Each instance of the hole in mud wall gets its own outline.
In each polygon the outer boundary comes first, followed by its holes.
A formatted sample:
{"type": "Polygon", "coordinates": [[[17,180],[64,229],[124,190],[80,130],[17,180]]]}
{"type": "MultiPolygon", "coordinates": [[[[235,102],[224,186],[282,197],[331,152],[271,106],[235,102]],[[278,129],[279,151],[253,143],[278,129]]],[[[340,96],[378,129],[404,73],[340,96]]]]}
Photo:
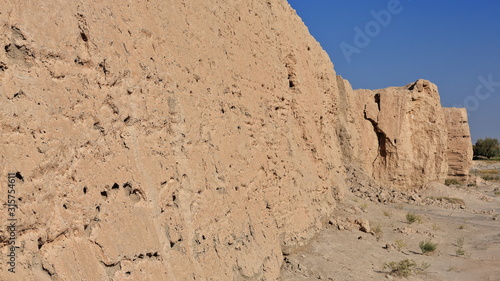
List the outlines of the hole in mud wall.
{"type": "Polygon", "coordinates": [[[379,112],[381,110],[380,101],[380,93],[376,93],[378,94],[375,94],[374,99],[376,104],[377,104],[379,112]]]}
{"type": "Polygon", "coordinates": [[[41,249],[44,243],[43,244],[42,238],[38,238],[37,243],[38,241],[38,249],[41,249]]]}
{"type": "Polygon", "coordinates": [[[377,134],[379,145],[379,153],[381,157],[385,158],[387,155],[386,142],[387,142],[385,134],[377,132],[377,134]]]}
{"type": "Polygon", "coordinates": [[[146,253],[146,256],[149,258],[155,257],[159,257],[159,254],[156,252],[152,253],[146,253]]]}
{"type": "Polygon", "coordinates": [[[289,88],[294,88],[297,86],[297,82],[296,80],[297,76],[295,71],[296,67],[295,67],[297,62],[296,61],[295,57],[291,54],[289,54],[285,59],[285,66],[287,70],[287,74],[288,74],[287,78],[289,82],[289,88]]]}
{"type": "Polygon", "coordinates": [[[127,182],[124,185],[123,183],[123,188],[126,195],[128,195],[132,194],[133,190],[131,183],[127,182]]]}
{"type": "Polygon", "coordinates": [[[136,203],[140,201],[143,196],[142,192],[140,190],[136,189],[135,189],[131,192],[129,192],[129,196],[132,201],[136,203]]]}
{"type": "Polygon", "coordinates": [[[81,32],[80,35],[81,39],[85,42],[88,42],[88,36],[84,33],[86,32],[81,32]]]}
{"type": "Polygon", "coordinates": [[[16,172],[15,177],[20,180],[24,182],[24,177],[22,176],[20,172],[16,172]]]}
{"type": "Polygon", "coordinates": [[[13,98],[19,98],[23,96],[27,96],[26,95],[23,90],[19,90],[18,92],[13,95],[13,98]]]}
{"type": "Polygon", "coordinates": [[[166,206],[169,207],[173,207],[177,208],[178,206],[177,201],[178,199],[178,197],[175,191],[173,194],[172,192],[171,198],[171,202],[166,202],[166,206]]]}
{"type": "Polygon", "coordinates": [[[76,57],[78,58],[74,59],[74,63],[80,65],[84,65],[84,63],[81,59],[80,57],[76,57]]]}

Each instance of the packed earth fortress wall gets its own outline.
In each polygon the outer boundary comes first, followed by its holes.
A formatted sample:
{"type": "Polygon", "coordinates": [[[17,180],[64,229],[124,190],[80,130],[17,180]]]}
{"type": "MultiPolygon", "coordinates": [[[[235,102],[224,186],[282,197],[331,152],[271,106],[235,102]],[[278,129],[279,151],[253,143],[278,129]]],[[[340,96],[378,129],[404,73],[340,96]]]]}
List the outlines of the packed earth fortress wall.
{"type": "MultiPolygon", "coordinates": [[[[446,133],[438,95],[433,85],[423,80],[401,89],[381,90],[379,104],[371,91],[353,91],[345,80],[337,77],[330,59],[286,1],[186,1],[182,0],[135,2],[84,1],[68,2],[46,1],[42,4],[0,0],[0,41],[3,47],[0,56],[1,171],[6,183],[1,190],[7,190],[8,173],[16,174],[16,272],[11,274],[3,264],[0,273],[3,280],[278,280],[284,254],[304,244],[323,226],[346,190],[346,172],[350,166],[362,167],[357,170],[393,188],[410,188],[430,180],[442,180],[446,173],[446,133]]],[[[7,228],[0,229],[1,254],[4,258],[9,253],[7,228]]],[[[5,224],[9,214],[2,208],[0,219],[5,224]]]]}

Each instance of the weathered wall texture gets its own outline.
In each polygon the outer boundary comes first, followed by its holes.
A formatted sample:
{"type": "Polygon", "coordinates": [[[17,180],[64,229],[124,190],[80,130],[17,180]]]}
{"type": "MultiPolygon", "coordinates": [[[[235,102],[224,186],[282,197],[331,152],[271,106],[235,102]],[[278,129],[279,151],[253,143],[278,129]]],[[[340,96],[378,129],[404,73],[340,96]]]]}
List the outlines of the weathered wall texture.
{"type": "MultiPolygon", "coordinates": [[[[379,181],[398,187],[408,187],[443,177],[445,170],[446,131],[436,87],[423,80],[407,87],[375,91],[352,91],[347,81],[337,78],[330,60],[286,1],[117,1],[57,1],[29,2],[0,0],[0,71],[1,167],[2,177],[9,172],[20,172],[18,181],[17,274],[8,274],[3,263],[0,274],[2,280],[272,280],[278,279],[283,253],[307,242],[320,228],[345,190],[346,168],[359,165],[379,181]]],[[[6,231],[1,228],[2,257],[7,252],[6,231]]],[[[7,213],[1,210],[0,221],[6,221],[7,213]]]]}
{"type": "MultiPolygon", "coordinates": [[[[275,280],[278,276],[284,250],[303,243],[321,227],[322,219],[330,213],[345,184],[339,142],[336,135],[338,93],[335,74],[330,60],[286,1],[88,1],[0,2],[1,82],[1,173],[20,171],[25,183],[19,182],[19,260],[17,276],[9,275],[2,268],[2,277],[11,280],[160,280],[275,280]]],[[[3,223],[7,214],[1,211],[0,218],[3,223]]]]}
{"type": "Polygon", "coordinates": [[[352,90],[347,81],[339,78],[347,94],[352,126],[349,126],[350,130],[352,149],[362,168],[378,182],[389,187],[403,188],[411,188],[420,186],[432,180],[445,180],[447,173],[447,136],[444,116],[436,86],[428,81],[424,80],[419,80],[403,87],[394,87],[377,90],[352,90]]]}
{"type": "Polygon", "coordinates": [[[462,180],[467,180],[473,163],[472,160],[473,156],[472,139],[471,141],[470,131],[466,109],[462,108],[444,108],[444,111],[448,134],[448,150],[447,155],[449,168],[448,175],[462,180]]]}

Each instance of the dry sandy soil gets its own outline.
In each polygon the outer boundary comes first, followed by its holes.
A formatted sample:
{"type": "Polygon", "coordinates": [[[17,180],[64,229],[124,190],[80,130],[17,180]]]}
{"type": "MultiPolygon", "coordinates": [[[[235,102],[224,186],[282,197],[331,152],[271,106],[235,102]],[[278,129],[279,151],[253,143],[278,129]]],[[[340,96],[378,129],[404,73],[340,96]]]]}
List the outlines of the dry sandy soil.
{"type": "MultiPolygon", "coordinates": [[[[414,198],[407,203],[396,202],[385,204],[366,200],[349,194],[332,217],[327,228],[316,236],[311,243],[287,256],[282,271],[283,280],[297,281],[302,280],[381,280],[404,279],[388,269],[384,264],[409,259],[415,262],[416,266],[406,280],[500,280],[500,181],[495,181],[481,182],[475,186],[455,185],[448,186],[433,183],[424,191],[408,196],[414,198]],[[426,239],[438,244],[436,250],[429,254],[423,254],[418,244],[426,239]],[[406,216],[409,212],[421,218],[421,222],[408,223],[406,216]],[[366,221],[369,222],[369,229],[362,229],[366,221]]],[[[475,169],[500,170],[500,163],[486,163],[475,162],[475,169]]]]}

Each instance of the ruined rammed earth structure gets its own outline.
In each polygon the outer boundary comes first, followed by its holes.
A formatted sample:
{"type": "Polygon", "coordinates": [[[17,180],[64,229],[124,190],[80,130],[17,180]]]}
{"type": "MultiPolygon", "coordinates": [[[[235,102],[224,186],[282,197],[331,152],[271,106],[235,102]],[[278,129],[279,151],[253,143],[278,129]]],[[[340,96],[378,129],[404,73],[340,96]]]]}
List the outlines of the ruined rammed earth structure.
{"type": "MultiPolygon", "coordinates": [[[[466,175],[470,164],[470,138],[457,139],[458,135],[469,136],[465,112],[455,109],[445,114],[435,85],[421,79],[404,87],[378,90],[352,90],[348,82],[337,76],[330,60],[286,1],[215,1],[83,1],[30,3],[19,1],[1,1],[0,22],[0,65],[1,171],[4,178],[10,173],[15,173],[16,227],[12,240],[10,231],[0,228],[1,259],[11,253],[9,242],[16,244],[14,264],[1,263],[1,280],[277,280],[284,254],[304,244],[320,229],[347,189],[346,172],[348,166],[389,188],[410,189],[447,177],[449,165],[453,175],[466,175]],[[16,274],[7,271],[14,266],[16,274]]],[[[0,221],[6,222],[9,215],[4,205],[0,213],[0,221]]]]}

